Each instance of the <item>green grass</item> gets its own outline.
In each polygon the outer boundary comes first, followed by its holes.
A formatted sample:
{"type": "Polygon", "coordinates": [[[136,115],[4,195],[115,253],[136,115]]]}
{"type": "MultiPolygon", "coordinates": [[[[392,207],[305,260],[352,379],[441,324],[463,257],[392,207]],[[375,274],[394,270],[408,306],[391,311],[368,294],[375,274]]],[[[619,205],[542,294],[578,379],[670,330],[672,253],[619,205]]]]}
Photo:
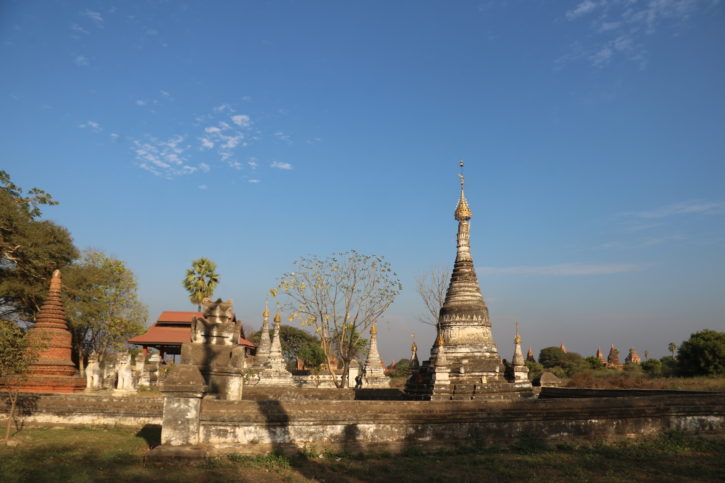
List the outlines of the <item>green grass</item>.
{"type": "Polygon", "coordinates": [[[564,443],[552,447],[539,439],[525,438],[514,441],[511,447],[460,447],[429,453],[419,446],[411,446],[400,455],[381,453],[360,453],[356,454],[310,451],[289,458],[277,453],[253,456],[234,454],[212,458],[199,462],[172,462],[159,466],[144,465],[144,456],[158,441],[158,427],[148,427],[141,431],[118,428],[78,428],[62,429],[25,429],[14,436],[17,446],[0,448],[0,482],[28,481],[71,482],[100,481],[253,481],[341,481],[345,482],[380,481],[410,482],[419,481],[567,481],[725,481],[725,437],[705,439],[680,433],[672,433],[635,443],[577,445],[564,443]]]}

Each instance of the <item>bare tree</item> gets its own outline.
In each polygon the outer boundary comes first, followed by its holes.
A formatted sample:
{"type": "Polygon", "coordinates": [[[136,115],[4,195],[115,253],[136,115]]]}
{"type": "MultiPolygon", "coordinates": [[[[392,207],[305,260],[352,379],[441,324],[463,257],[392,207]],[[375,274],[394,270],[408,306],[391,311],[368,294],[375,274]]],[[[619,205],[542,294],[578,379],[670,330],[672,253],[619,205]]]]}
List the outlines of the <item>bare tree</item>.
{"type": "Polygon", "coordinates": [[[294,264],[297,270],[283,275],[278,288],[271,291],[275,297],[280,290],[289,300],[288,306],[293,312],[289,320],[300,320],[301,325],[314,327],[316,334],[320,337],[328,368],[338,387],[347,387],[348,370],[351,361],[359,351],[364,333],[386,311],[402,288],[397,275],[392,271],[389,263],[382,256],[360,254],[354,250],[335,254],[323,260],[315,256],[299,258],[294,264]],[[333,365],[333,355],[343,361],[343,372],[339,382],[335,377],[333,365]]]}
{"type": "Polygon", "coordinates": [[[437,325],[440,309],[444,303],[450,278],[450,270],[442,266],[432,267],[428,272],[417,277],[416,280],[417,284],[416,289],[423,301],[426,308],[426,314],[418,319],[423,323],[434,326],[437,325]]]}

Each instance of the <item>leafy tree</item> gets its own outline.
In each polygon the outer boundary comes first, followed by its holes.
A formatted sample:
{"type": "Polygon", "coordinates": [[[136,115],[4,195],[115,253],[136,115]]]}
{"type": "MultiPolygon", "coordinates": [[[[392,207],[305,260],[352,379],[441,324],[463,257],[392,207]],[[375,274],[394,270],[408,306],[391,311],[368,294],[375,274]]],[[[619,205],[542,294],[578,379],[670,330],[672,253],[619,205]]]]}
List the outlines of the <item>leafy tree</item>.
{"type": "Polygon", "coordinates": [[[83,375],[84,369],[84,360],[94,351],[102,361],[108,352],[118,350],[125,347],[128,339],[143,332],[148,315],[145,305],[138,300],[135,276],[121,261],[96,250],[86,250],[80,259],[66,270],[64,276],[64,294],[66,313],[73,336],[73,348],[83,375]]]}
{"type": "Polygon", "coordinates": [[[706,329],[692,334],[689,339],[683,342],[679,348],[677,357],[678,367],[681,374],[687,376],[720,376],[725,375],[725,332],[706,329]]]}
{"type": "MultiPolygon", "coordinates": [[[[319,338],[303,330],[287,325],[281,325],[280,330],[280,338],[282,351],[284,359],[290,364],[294,364],[298,358],[305,361],[306,365],[311,368],[317,367],[325,361],[325,356],[320,344],[319,338]]],[[[252,342],[258,344],[261,337],[261,329],[252,334],[251,338],[252,342]]],[[[270,339],[273,335],[273,330],[270,330],[270,339]]]]}
{"type": "Polygon", "coordinates": [[[391,375],[393,377],[407,377],[410,373],[410,360],[406,358],[403,358],[395,363],[395,366],[391,375]]]}
{"type": "Polygon", "coordinates": [[[594,370],[601,369],[605,367],[605,365],[598,357],[594,356],[589,356],[584,359],[585,361],[589,366],[589,368],[594,370]]]}
{"type": "Polygon", "coordinates": [[[540,374],[542,373],[544,369],[543,365],[535,361],[526,360],[524,363],[529,370],[528,375],[530,382],[534,379],[540,374]]]}
{"type": "Polygon", "coordinates": [[[200,258],[192,262],[192,268],[187,270],[183,283],[184,288],[189,292],[190,301],[197,306],[197,311],[201,311],[201,302],[206,298],[211,298],[215,289],[219,282],[219,277],[216,271],[216,264],[208,258],[200,258]]]}
{"type": "Polygon", "coordinates": [[[549,369],[560,368],[569,376],[588,367],[587,363],[580,354],[573,352],[565,352],[559,347],[552,346],[541,349],[539,357],[539,362],[545,368],[549,369]]]}
{"type": "Polygon", "coordinates": [[[420,318],[420,321],[429,325],[437,326],[440,309],[444,303],[448,286],[450,279],[450,270],[444,267],[432,267],[429,272],[416,278],[416,289],[418,293],[423,301],[426,308],[426,314],[420,318]]]}
{"type": "MultiPolygon", "coordinates": [[[[283,275],[277,289],[272,290],[274,296],[280,291],[289,299],[288,305],[293,311],[292,320],[299,319],[303,326],[311,326],[319,336],[329,367],[335,352],[343,364],[342,377],[335,383],[339,387],[346,387],[350,363],[359,352],[360,336],[386,311],[402,288],[397,276],[382,256],[365,255],[353,250],[336,254],[324,259],[314,256],[301,258],[294,262],[296,270],[283,275]]],[[[336,375],[330,367],[330,375],[336,375]]]]}
{"type": "Polygon", "coordinates": [[[37,360],[38,350],[45,341],[32,340],[28,333],[19,328],[14,322],[6,320],[0,320],[0,384],[5,390],[10,403],[6,423],[4,439],[8,442],[12,423],[19,395],[19,389],[27,378],[30,366],[37,360]]]}
{"type": "Polygon", "coordinates": [[[57,204],[50,195],[34,187],[25,196],[22,189],[12,183],[7,172],[0,170],[0,317],[25,322],[32,322],[47,292],[47,284],[53,270],[65,268],[77,257],[78,253],[72,242],[72,238],[66,229],[52,222],[38,219],[41,215],[40,206],[57,204]]]}

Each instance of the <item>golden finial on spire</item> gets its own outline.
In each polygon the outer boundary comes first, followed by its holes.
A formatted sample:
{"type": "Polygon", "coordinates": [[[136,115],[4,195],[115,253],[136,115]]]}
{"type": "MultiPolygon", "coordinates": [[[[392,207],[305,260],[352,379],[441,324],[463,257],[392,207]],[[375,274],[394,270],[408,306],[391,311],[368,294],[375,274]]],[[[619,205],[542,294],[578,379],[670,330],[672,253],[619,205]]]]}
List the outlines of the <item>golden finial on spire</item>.
{"type": "Polygon", "coordinates": [[[268,308],[268,304],[269,303],[265,302],[265,309],[262,315],[263,315],[264,318],[268,318],[270,314],[269,313],[268,308]]]}
{"type": "Polygon", "coordinates": [[[461,188],[459,201],[455,210],[454,215],[455,219],[459,221],[466,221],[470,219],[472,215],[466,199],[464,193],[464,183],[465,181],[463,173],[463,167],[464,165],[463,160],[459,160],[459,164],[461,172],[458,175],[460,182],[461,188]]]}
{"type": "Polygon", "coordinates": [[[515,323],[515,336],[514,341],[516,345],[520,344],[521,340],[521,338],[519,332],[519,325],[517,320],[515,323]]]}
{"type": "Polygon", "coordinates": [[[370,330],[370,334],[372,335],[376,335],[377,333],[376,325],[374,321],[373,323],[370,330]]]}
{"type": "Polygon", "coordinates": [[[443,346],[444,344],[444,340],[442,334],[443,333],[439,333],[437,340],[437,346],[443,346]]]}
{"type": "Polygon", "coordinates": [[[281,316],[279,312],[277,312],[274,318],[274,322],[276,323],[280,323],[281,321],[281,316]]]}

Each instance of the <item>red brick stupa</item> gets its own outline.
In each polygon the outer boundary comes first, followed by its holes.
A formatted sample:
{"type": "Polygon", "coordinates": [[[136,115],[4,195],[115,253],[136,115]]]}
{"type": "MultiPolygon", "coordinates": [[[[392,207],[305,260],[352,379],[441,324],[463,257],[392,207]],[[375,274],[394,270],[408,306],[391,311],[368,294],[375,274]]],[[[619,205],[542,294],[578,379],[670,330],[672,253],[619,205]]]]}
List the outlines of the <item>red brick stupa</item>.
{"type": "Polygon", "coordinates": [[[80,377],[76,368],[71,359],[71,344],[72,336],[68,326],[61,297],[61,275],[59,270],[55,270],[52,276],[48,295],[40,310],[35,323],[28,335],[34,339],[40,341],[41,347],[37,361],[29,367],[30,376],[24,381],[20,390],[26,392],[65,393],[79,392],[85,390],[86,380],[80,377]]]}

